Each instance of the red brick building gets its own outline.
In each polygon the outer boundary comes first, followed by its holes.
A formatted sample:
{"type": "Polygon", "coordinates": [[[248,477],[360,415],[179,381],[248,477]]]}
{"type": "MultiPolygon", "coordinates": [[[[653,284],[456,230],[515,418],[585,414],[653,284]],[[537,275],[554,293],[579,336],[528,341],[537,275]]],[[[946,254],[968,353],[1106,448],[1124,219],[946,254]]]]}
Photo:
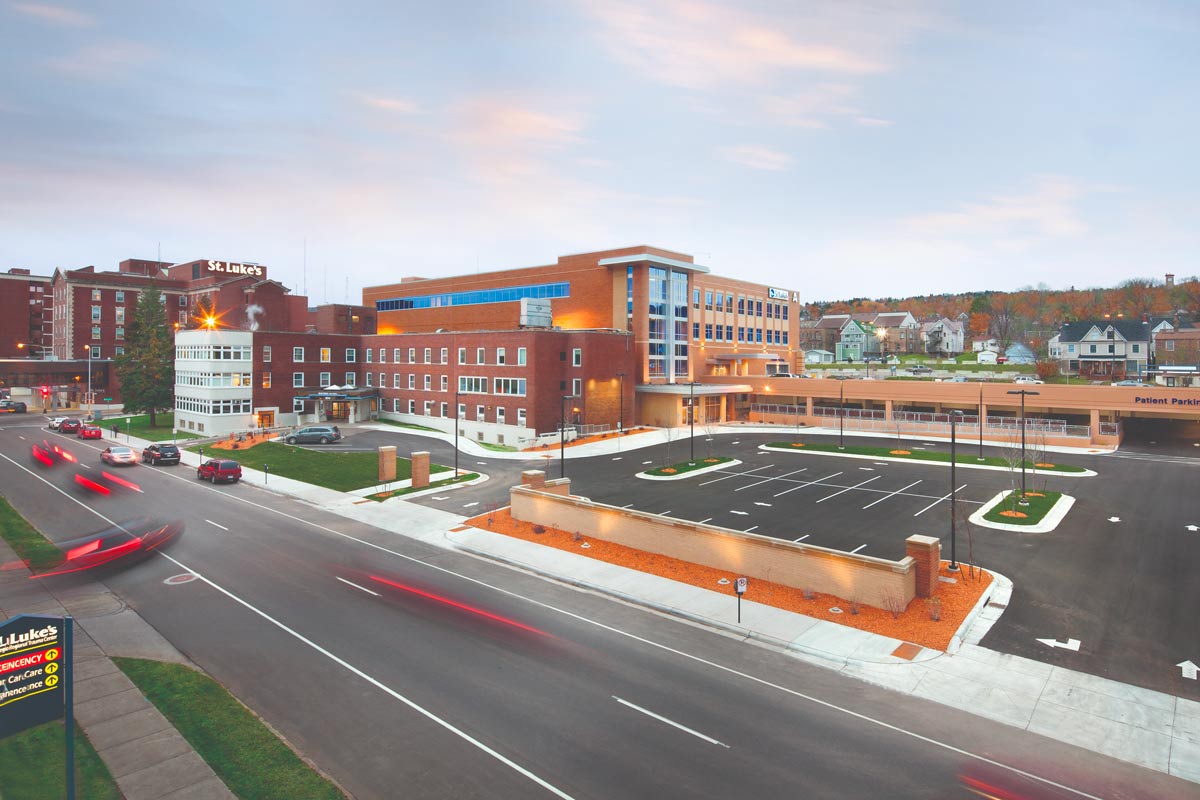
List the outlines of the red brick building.
{"type": "Polygon", "coordinates": [[[0,358],[37,357],[48,352],[51,346],[52,306],[51,277],[32,275],[30,270],[14,268],[0,274],[0,358]]]}

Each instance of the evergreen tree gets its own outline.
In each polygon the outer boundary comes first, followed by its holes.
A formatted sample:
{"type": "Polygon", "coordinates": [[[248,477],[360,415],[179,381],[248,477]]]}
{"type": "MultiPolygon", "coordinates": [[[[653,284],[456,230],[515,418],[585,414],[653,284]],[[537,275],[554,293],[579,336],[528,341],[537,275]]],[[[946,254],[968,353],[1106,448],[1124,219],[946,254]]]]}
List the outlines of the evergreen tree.
{"type": "Polygon", "coordinates": [[[121,388],[125,410],[132,412],[149,412],[151,426],[156,426],[156,411],[173,408],[174,366],[174,331],[167,321],[167,314],[160,290],[152,285],[140,293],[133,321],[126,329],[126,353],[115,358],[115,369],[121,388]]]}

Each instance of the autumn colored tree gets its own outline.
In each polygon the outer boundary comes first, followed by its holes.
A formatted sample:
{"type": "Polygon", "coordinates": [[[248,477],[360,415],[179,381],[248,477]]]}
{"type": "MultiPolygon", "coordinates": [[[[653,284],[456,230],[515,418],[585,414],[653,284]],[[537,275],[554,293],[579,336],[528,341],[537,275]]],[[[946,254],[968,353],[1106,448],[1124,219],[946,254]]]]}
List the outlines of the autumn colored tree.
{"type": "Polygon", "coordinates": [[[990,314],[983,312],[975,312],[970,314],[968,326],[969,331],[972,337],[977,338],[986,338],[991,327],[991,318],[990,314]]]}

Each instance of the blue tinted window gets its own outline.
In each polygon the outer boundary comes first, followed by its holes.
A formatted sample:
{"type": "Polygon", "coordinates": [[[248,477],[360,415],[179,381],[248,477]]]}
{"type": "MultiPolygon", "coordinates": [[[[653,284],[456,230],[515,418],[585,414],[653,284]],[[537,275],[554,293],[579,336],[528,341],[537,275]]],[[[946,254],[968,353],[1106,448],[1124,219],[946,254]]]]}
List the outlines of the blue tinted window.
{"type": "Polygon", "coordinates": [[[491,303],[517,301],[524,298],[535,298],[546,299],[569,297],[569,282],[557,283],[438,294],[408,297],[376,301],[377,311],[404,310],[422,308],[471,305],[491,303]]]}

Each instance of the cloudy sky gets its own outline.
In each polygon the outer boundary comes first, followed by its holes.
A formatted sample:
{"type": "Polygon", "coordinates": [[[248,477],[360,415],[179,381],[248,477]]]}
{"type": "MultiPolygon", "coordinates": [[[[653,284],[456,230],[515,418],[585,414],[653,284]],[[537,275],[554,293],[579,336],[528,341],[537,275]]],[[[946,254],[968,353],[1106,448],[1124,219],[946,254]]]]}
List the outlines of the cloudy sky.
{"type": "Polygon", "coordinates": [[[1200,4],[1193,0],[942,2],[611,0],[280,2],[0,2],[0,268],[112,267],[127,257],[256,261],[313,302],[359,300],[363,285],[549,263],[565,254],[645,243],[689,253],[718,273],[799,290],[805,300],[1016,288],[1112,285],[1129,278],[1200,273],[1200,138],[1200,4]]]}

